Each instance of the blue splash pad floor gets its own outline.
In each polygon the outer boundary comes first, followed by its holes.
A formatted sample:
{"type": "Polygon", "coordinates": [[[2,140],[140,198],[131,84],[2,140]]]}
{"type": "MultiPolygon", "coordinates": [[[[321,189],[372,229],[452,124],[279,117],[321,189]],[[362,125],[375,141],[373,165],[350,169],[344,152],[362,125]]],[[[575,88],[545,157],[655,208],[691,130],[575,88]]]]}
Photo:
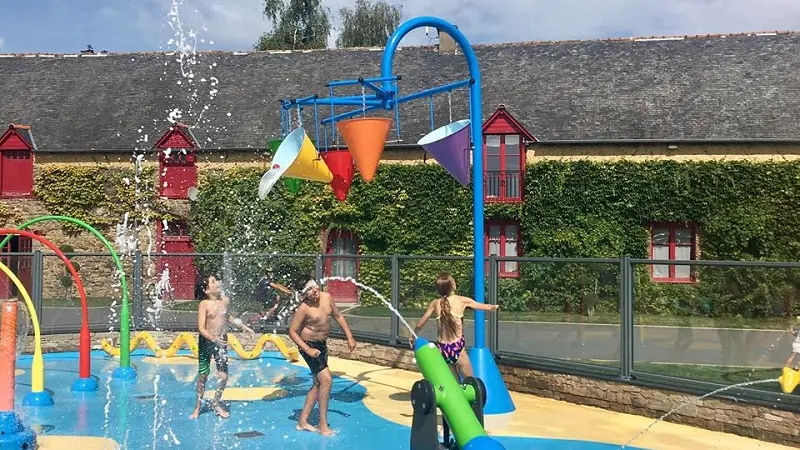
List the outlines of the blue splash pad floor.
{"type": "MultiPolygon", "coordinates": [[[[231,417],[222,420],[208,409],[195,421],[188,417],[194,407],[196,364],[151,364],[141,359],[152,354],[144,349],[132,352],[132,364],[137,368],[138,378],[133,383],[111,380],[111,373],[120,363],[99,351],[92,352],[92,373],[99,378],[100,390],[94,393],[72,393],[69,387],[77,377],[78,352],[45,354],[45,387],[52,392],[55,404],[49,407],[31,408],[19,406],[30,389],[30,356],[24,355],[18,359],[17,368],[26,372],[17,377],[16,405],[24,422],[38,432],[49,435],[75,435],[108,437],[120,443],[123,449],[168,449],[179,448],[204,450],[237,448],[248,449],[322,450],[357,449],[408,450],[411,428],[387,420],[371,412],[364,404],[365,388],[349,379],[334,378],[328,418],[337,436],[329,437],[295,430],[296,421],[312,381],[307,368],[289,363],[278,353],[264,353],[260,359],[248,361],[231,358],[229,387],[277,387],[283,390],[282,395],[268,396],[262,400],[226,402],[231,417]]],[[[590,450],[617,449],[618,445],[581,441],[493,436],[509,450],[537,449],[590,450]]],[[[216,381],[213,368],[206,391],[214,391],[216,381]]],[[[314,425],[318,420],[315,409],[310,420],[314,425]]]]}

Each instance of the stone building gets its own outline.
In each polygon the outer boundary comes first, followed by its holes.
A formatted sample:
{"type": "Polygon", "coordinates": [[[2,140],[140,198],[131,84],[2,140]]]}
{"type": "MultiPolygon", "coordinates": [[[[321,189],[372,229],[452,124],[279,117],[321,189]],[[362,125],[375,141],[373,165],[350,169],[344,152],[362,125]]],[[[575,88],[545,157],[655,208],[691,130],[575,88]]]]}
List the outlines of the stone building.
{"type": "MultiPolygon", "coordinates": [[[[12,124],[0,140],[0,215],[8,226],[52,211],[34,192],[46,167],[99,167],[131,171],[136,160],[154,173],[151,181],[175,220],[150,222],[149,231],[161,251],[192,251],[191,237],[184,231],[189,189],[196,185],[198,171],[243,164],[267,169],[270,157],[267,141],[281,137],[279,100],[317,93],[325,98],[327,81],[379,75],[381,48],[287,52],[91,54],[55,55],[0,55],[0,122],[12,124]]],[[[791,113],[800,107],[800,33],[749,33],[745,34],[558,42],[528,42],[475,46],[483,76],[484,144],[487,202],[520,202],[524,164],[547,159],[671,159],[681,161],[707,159],[796,159],[800,151],[800,126],[791,113]]],[[[433,128],[467,116],[468,92],[463,90],[402,105],[400,133],[388,137],[383,163],[435,164],[415,143],[433,128]]],[[[440,46],[405,47],[395,53],[395,72],[402,76],[401,94],[468,77],[463,55],[450,50],[444,38],[440,46]]],[[[103,251],[103,245],[86,233],[65,232],[59,224],[45,223],[34,228],[58,243],[68,242],[77,251],[103,251]]],[[[498,223],[487,227],[490,252],[506,255],[516,252],[519,224],[498,223]]],[[[312,131],[312,111],[305,110],[302,119],[320,147],[338,148],[331,130],[312,131]]],[[[354,237],[342,232],[329,238],[328,250],[354,248],[354,237]]],[[[103,279],[110,277],[114,269],[105,261],[90,264],[86,271],[103,279]]],[[[173,284],[188,286],[193,281],[188,260],[173,284]]],[[[6,251],[26,251],[32,243],[17,237],[6,251]]],[[[672,249],[676,234],[696,232],[678,227],[665,230],[672,249]]],[[[55,295],[60,286],[49,282],[44,296],[55,295]]],[[[123,221],[110,210],[99,210],[113,222],[123,221]]],[[[103,230],[113,241],[114,227],[106,224],[103,230]]],[[[46,270],[58,275],[62,269],[51,263],[46,270]]],[[[320,114],[330,114],[326,104],[320,100],[320,114]]],[[[293,127],[301,119],[292,113],[293,127]]],[[[669,258],[682,258],[670,249],[669,258]]]]}

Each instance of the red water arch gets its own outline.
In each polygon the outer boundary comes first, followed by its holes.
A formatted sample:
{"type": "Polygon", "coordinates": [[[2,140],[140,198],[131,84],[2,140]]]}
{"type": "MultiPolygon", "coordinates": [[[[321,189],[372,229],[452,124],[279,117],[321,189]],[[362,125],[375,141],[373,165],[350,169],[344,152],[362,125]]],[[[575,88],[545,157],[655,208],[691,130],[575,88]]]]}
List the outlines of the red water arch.
{"type": "Polygon", "coordinates": [[[27,237],[37,241],[49,248],[64,262],[74,281],[81,301],[81,306],[82,310],[79,343],[79,378],[86,379],[90,378],[91,374],[90,365],[90,337],[88,313],[88,308],[85,289],[76,269],[71,262],[61,250],[52,242],[32,232],[21,230],[4,228],[0,228],[0,235],[17,235],[27,237]]]}

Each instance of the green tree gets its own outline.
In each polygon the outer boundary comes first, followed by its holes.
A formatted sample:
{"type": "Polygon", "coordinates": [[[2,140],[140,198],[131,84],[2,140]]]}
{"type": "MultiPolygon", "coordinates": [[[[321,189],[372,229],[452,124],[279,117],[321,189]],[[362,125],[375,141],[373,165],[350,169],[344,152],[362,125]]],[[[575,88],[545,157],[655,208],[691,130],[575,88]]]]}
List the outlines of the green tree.
{"type": "Polygon", "coordinates": [[[389,37],[399,25],[402,15],[402,5],[391,5],[382,0],[372,3],[368,0],[357,0],[354,8],[343,7],[338,11],[342,25],[342,31],[336,42],[337,47],[343,48],[350,47],[384,47],[389,37]]]}
{"type": "Polygon", "coordinates": [[[273,28],[270,32],[262,35],[254,47],[258,50],[284,50],[307,49],[318,49],[327,47],[327,41],[331,28],[329,10],[321,4],[321,0],[265,0],[264,15],[272,22],[273,28]]]}

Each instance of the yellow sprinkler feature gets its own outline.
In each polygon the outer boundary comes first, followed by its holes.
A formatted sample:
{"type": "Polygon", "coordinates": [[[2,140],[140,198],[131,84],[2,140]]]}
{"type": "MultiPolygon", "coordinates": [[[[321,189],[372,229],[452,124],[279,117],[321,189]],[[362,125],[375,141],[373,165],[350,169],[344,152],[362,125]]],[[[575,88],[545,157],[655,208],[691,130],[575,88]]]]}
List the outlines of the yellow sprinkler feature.
{"type": "MultiPolygon", "coordinates": [[[[166,358],[175,357],[182,348],[188,348],[194,356],[198,357],[198,343],[194,336],[187,332],[180,333],[168,348],[162,349],[151,334],[147,331],[136,333],[130,343],[130,349],[137,349],[143,342],[158,358],[166,358]]],[[[299,361],[299,350],[294,347],[289,347],[283,339],[275,335],[262,335],[256,343],[253,349],[249,351],[245,350],[241,343],[235,335],[229,333],[227,337],[231,348],[242,360],[250,360],[259,358],[263,352],[266,344],[271,341],[286,359],[293,362],[299,361]]],[[[106,339],[100,342],[103,349],[107,354],[116,357],[120,356],[120,349],[106,339]]]]}
{"type": "Polygon", "coordinates": [[[800,371],[788,367],[784,367],[781,376],[779,376],[778,380],[782,390],[784,393],[789,394],[793,392],[800,382],[800,371]]]}

